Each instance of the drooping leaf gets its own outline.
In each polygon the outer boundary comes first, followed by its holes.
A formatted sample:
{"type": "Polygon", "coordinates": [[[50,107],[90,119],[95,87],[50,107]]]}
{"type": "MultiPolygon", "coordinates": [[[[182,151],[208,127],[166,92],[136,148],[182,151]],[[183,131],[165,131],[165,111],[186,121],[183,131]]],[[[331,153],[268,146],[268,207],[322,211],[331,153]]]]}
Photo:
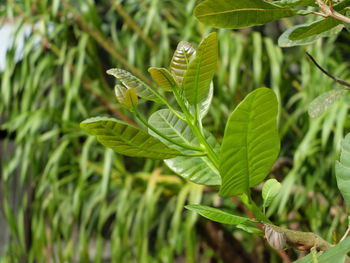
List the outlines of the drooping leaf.
{"type": "Polygon", "coordinates": [[[250,220],[249,218],[242,217],[234,215],[216,208],[211,207],[207,206],[197,205],[188,205],[184,207],[190,210],[196,212],[202,216],[213,221],[225,224],[238,225],[250,220]]]}
{"type": "Polygon", "coordinates": [[[338,187],[349,209],[350,209],[350,133],[348,133],[341,143],[341,150],[340,161],[337,161],[336,164],[335,170],[337,182],[338,187]]]}
{"type": "Polygon", "coordinates": [[[262,182],[267,175],[279,153],[279,139],[276,122],[278,110],[278,104],[276,96],[272,90],[265,88],[260,88],[250,93],[237,107],[230,116],[226,125],[224,136],[220,151],[220,174],[222,178],[222,183],[220,193],[223,196],[233,196],[244,193],[248,193],[248,189],[262,182]]]}
{"type": "MultiPolygon", "coordinates": [[[[177,157],[165,160],[168,167],[181,176],[195,183],[207,185],[220,185],[221,179],[217,170],[212,164],[206,156],[200,157],[187,157],[179,156],[177,157]]],[[[168,109],[164,109],[156,112],[150,116],[149,123],[154,126],[158,130],[173,140],[182,144],[186,144],[191,146],[198,147],[199,143],[186,122],[180,119],[168,109]]],[[[173,144],[149,130],[149,133],[158,138],[165,144],[184,153],[190,153],[190,150],[185,150],[178,146],[173,144]]],[[[216,150],[220,147],[213,136],[206,132],[206,138],[209,144],[216,150]]]]}
{"type": "Polygon", "coordinates": [[[172,91],[177,85],[176,81],[169,71],[167,69],[163,68],[158,68],[152,67],[148,69],[148,70],[151,75],[153,80],[159,85],[159,87],[167,91],[172,91]]]}
{"type": "Polygon", "coordinates": [[[209,87],[217,67],[218,53],[218,47],[216,33],[212,33],[201,42],[197,50],[196,55],[189,65],[184,77],[183,82],[183,86],[185,97],[191,105],[195,105],[206,99],[210,90],[209,87]]]}
{"type": "Polygon", "coordinates": [[[160,100],[154,95],[150,89],[151,89],[148,85],[142,82],[141,80],[134,76],[129,72],[125,70],[116,68],[115,68],[107,70],[107,74],[114,76],[117,79],[123,83],[126,88],[134,88],[138,96],[142,98],[147,100],[151,100],[156,102],[160,102],[160,100]]]}
{"type": "Polygon", "coordinates": [[[265,24],[274,20],[286,17],[294,16],[297,13],[288,7],[282,7],[260,0],[236,0],[232,1],[222,0],[205,0],[196,7],[194,13],[198,20],[205,24],[215,27],[222,28],[241,28],[265,24]]]}
{"type": "MultiPolygon", "coordinates": [[[[328,262],[337,263],[344,263],[348,252],[350,251],[350,237],[347,237],[347,238],[333,247],[326,251],[322,253],[317,253],[317,257],[318,263],[330,263],[328,262]]],[[[309,253],[308,255],[294,262],[295,263],[314,263],[313,256],[312,258],[312,253],[309,253]]]]}
{"type": "Polygon", "coordinates": [[[275,179],[268,179],[264,184],[262,190],[263,203],[263,207],[267,207],[271,204],[273,200],[279,193],[281,188],[281,184],[275,179]]]}
{"type": "Polygon", "coordinates": [[[315,118],[321,116],[324,112],[328,110],[328,108],[332,106],[341,96],[346,90],[347,89],[341,89],[337,90],[332,90],[327,92],[320,95],[315,99],[311,102],[308,108],[308,113],[311,118],[315,118]]]}
{"type": "Polygon", "coordinates": [[[178,45],[176,50],[175,51],[171,61],[170,66],[171,72],[175,75],[178,85],[181,86],[182,84],[183,78],[186,72],[191,59],[195,52],[195,50],[191,43],[185,41],[181,41],[178,45]]]}
{"type": "Polygon", "coordinates": [[[80,123],[80,127],[87,131],[91,135],[95,136],[100,143],[107,147],[112,149],[118,153],[129,156],[142,157],[158,159],[163,159],[172,158],[180,154],[179,152],[168,147],[158,140],[144,131],[137,128],[126,123],[112,118],[97,117],[88,119],[80,123]]]}

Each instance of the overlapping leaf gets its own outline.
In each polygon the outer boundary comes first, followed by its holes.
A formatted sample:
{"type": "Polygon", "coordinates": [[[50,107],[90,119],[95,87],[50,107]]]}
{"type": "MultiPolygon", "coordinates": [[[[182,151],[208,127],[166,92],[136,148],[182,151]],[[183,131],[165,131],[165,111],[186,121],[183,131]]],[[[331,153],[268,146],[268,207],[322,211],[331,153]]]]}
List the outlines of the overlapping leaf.
{"type": "Polygon", "coordinates": [[[287,7],[282,7],[260,0],[236,0],[232,1],[222,0],[206,0],[196,7],[194,12],[199,21],[214,27],[225,28],[241,28],[264,24],[274,20],[295,15],[295,11],[287,7]]]}
{"type": "Polygon", "coordinates": [[[220,174],[222,178],[222,183],[220,193],[223,196],[233,196],[244,193],[248,193],[248,188],[259,184],[266,177],[279,153],[279,139],[276,122],[278,110],[278,104],[276,96],[272,90],[265,88],[261,88],[252,92],[241,102],[230,116],[226,126],[223,140],[220,151],[220,174]]]}
{"type": "Polygon", "coordinates": [[[160,88],[161,88],[167,91],[171,91],[177,86],[176,82],[174,78],[168,70],[164,68],[158,68],[152,67],[147,70],[149,71],[151,75],[153,80],[156,81],[160,88]]]}
{"type": "Polygon", "coordinates": [[[80,127],[87,131],[91,135],[96,136],[97,140],[103,145],[121,154],[129,156],[153,158],[156,159],[163,159],[172,158],[180,154],[179,152],[168,147],[157,139],[145,132],[124,122],[115,119],[99,117],[88,119],[81,123],[80,127]]]}
{"type": "Polygon", "coordinates": [[[184,77],[183,82],[183,86],[185,97],[191,105],[195,105],[206,99],[208,96],[210,83],[213,77],[217,66],[218,52],[218,47],[216,33],[212,33],[202,41],[197,50],[196,55],[189,65],[184,77]]]}
{"type": "MultiPolygon", "coordinates": [[[[206,156],[200,157],[185,157],[179,156],[177,157],[165,160],[165,163],[175,172],[181,176],[189,180],[199,184],[210,185],[220,185],[221,179],[217,170],[212,164],[206,156]]],[[[193,146],[199,146],[198,140],[195,137],[187,123],[179,118],[169,110],[164,109],[156,112],[149,117],[149,123],[155,127],[158,130],[176,142],[193,146]]],[[[165,144],[179,151],[189,153],[190,151],[173,144],[156,134],[150,130],[150,134],[160,139],[165,144]]],[[[206,138],[209,144],[216,150],[220,147],[213,136],[206,132],[206,138]]]]}

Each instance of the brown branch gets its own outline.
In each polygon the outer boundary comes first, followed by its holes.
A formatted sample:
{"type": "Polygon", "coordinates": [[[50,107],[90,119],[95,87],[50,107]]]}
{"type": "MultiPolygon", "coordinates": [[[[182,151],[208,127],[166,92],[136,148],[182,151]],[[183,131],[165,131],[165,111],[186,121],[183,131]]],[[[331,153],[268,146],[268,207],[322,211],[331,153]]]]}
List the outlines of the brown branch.
{"type": "Polygon", "coordinates": [[[316,0],[316,2],[322,12],[322,13],[313,12],[316,14],[326,18],[328,17],[332,17],[336,19],[345,23],[350,24],[350,18],[347,17],[339,13],[333,9],[332,1],[329,7],[323,0],[316,0]]]}

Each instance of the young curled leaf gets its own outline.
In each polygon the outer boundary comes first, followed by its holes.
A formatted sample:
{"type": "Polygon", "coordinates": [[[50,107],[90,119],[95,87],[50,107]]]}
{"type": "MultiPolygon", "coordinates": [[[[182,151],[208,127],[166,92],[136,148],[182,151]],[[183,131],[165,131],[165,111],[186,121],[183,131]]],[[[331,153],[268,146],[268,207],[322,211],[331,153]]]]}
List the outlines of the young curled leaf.
{"type": "Polygon", "coordinates": [[[138,98],[136,92],[134,88],[126,89],[124,86],[120,85],[116,85],[115,88],[115,93],[117,101],[124,107],[130,110],[131,109],[138,104],[138,98]]]}
{"type": "Polygon", "coordinates": [[[169,71],[167,69],[163,68],[158,68],[152,67],[148,69],[148,70],[151,75],[153,80],[159,85],[159,87],[166,91],[171,91],[174,89],[173,88],[177,87],[176,81],[169,71]]]}
{"type": "Polygon", "coordinates": [[[263,207],[267,207],[272,203],[273,199],[277,196],[280,191],[281,187],[281,184],[275,179],[268,179],[264,184],[262,191],[262,196],[264,201],[263,203],[263,207]]]}
{"type": "Polygon", "coordinates": [[[284,234],[284,233],[279,232],[274,229],[267,224],[264,224],[265,237],[270,245],[275,249],[280,250],[284,248],[286,244],[286,238],[284,234]]]}

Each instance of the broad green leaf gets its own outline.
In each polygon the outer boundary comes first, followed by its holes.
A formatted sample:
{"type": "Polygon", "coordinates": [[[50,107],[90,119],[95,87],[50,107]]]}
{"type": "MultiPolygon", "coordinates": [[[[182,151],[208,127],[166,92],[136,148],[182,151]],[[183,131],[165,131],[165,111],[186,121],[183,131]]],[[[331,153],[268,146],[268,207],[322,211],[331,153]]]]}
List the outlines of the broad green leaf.
{"type": "Polygon", "coordinates": [[[153,80],[159,85],[159,87],[167,91],[171,91],[174,89],[173,88],[177,87],[177,84],[174,78],[168,70],[164,68],[158,68],[152,67],[148,69],[148,70],[151,75],[153,80]]]}
{"type": "Polygon", "coordinates": [[[139,129],[124,122],[111,118],[97,117],[95,118],[91,118],[84,121],[80,124],[80,127],[87,131],[91,135],[96,136],[97,140],[103,145],[114,150],[118,153],[129,156],[142,157],[158,159],[163,159],[172,158],[180,154],[179,152],[166,146],[161,142],[144,131],[139,129]]]}
{"type": "Polygon", "coordinates": [[[183,79],[186,72],[191,59],[195,52],[195,50],[192,45],[191,43],[185,41],[181,41],[178,45],[176,50],[175,51],[171,61],[170,66],[171,71],[176,78],[178,85],[181,86],[182,84],[183,79]]]}
{"type": "MultiPolygon", "coordinates": [[[[165,160],[168,167],[181,176],[195,183],[207,185],[220,185],[221,179],[217,170],[212,164],[206,156],[200,157],[187,157],[179,156],[177,157],[165,160]]],[[[155,127],[158,130],[178,143],[185,144],[196,147],[199,147],[199,143],[186,122],[180,119],[168,109],[164,109],[156,112],[150,116],[149,123],[155,127]]],[[[184,153],[194,152],[190,150],[185,150],[179,146],[173,144],[156,134],[150,130],[149,133],[158,138],[166,145],[184,153]]],[[[209,144],[216,149],[220,147],[213,136],[206,132],[206,137],[209,144]]]]}
{"type": "Polygon", "coordinates": [[[210,90],[210,84],[214,75],[215,71],[217,67],[218,53],[218,46],[216,32],[212,33],[201,42],[197,50],[195,58],[191,61],[186,72],[183,81],[184,96],[191,105],[195,105],[206,99],[210,90]]]}
{"type": "Polygon", "coordinates": [[[331,18],[327,18],[323,19],[310,23],[299,25],[293,29],[289,35],[289,39],[294,41],[304,39],[310,37],[316,36],[321,34],[332,29],[342,23],[338,20],[330,17],[331,18]]]}
{"type": "Polygon", "coordinates": [[[151,88],[146,84],[141,81],[141,80],[134,76],[129,72],[125,70],[116,68],[115,68],[107,70],[107,74],[114,76],[117,79],[123,83],[126,88],[134,88],[138,96],[142,98],[147,100],[151,100],[156,102],[160,102],[160,101],[150,90],[151,88]]]}
{"type": "Polygon", "coordinates": [[[297,7],[306,6],[315,6],[315,0],[280,0],[278,1],[274,1],[273,3],[280,6],[293,8],[297,7]]]}
{"type": "Polygon", "coordinates": [[[347,89],[341,89],[337,90],[332,90],[322,94],[315,99],[311,102],[308,109],[308,113],[311,118],[315,118],[320,116],[331,106],[337,101],[346,90],[347,89]]]}
{"type": "Polygon", "coordinates": [[[230,1],[224,0],[205,0],[196,7],[194,13],[198,20],[205,24],[215,27],[222,28],[241,28],[264,24],[281,18],[293,16],[297,13],[291,9],[286,7],[282,7],[260,0],[234,0],[230,1]]]}
{"type": "MultiPolygon", "coordinates": [[[[322,253],[317,253],[317,257],[318,263],[344,263],[348,252],[350,251],[350,237],[349,237],[344,240],[328,250],[322,253]]],[[[308,255],[294,262],[295,263],[314,263],[314,261],[312,257],[312,253],[309,253],[308,255]]]]}
{"type": "Polygon", "coordinates": [[[262,190],[262,196],[264,201],[263,203],[263,207],[269,207],[275,197],[279,194],[281,188],[281,184],[275,179],[268,179],[264,184],[262,190]]]}
{"type": "Polygon", "coordinates": [[[341,148],[340,161],[337,161],[336,164],[335,170],[337,182],[338,187],[348,207],[349,210],[350,208],[350,133],[348,133],[341,143],[341,148]]]}
{"type": "Polygon", "coordinates": [[[184,207],[190,210],[196,212],[202,216],[213,221],[225,224],[238,225],[250,220],[249,218],[242,217],[234,215],[216,208],[211,207],[207,206],[197,205],[188,205],[184,207]]]}
{"type": "Polygon", "coordinates": [[[265,88],[259,88],[248,95],[237,107],[229,117],[226,127],[220,151],[220,174],[222,178],[222,183],[220,193],[223,196],[233,196],[249,192],[249,187],[252,187],[262,182],[269,172],[279,152],[279,139],[276,122],[277,122],[278,104],[276,96],[272,90],[265,88]]]}

